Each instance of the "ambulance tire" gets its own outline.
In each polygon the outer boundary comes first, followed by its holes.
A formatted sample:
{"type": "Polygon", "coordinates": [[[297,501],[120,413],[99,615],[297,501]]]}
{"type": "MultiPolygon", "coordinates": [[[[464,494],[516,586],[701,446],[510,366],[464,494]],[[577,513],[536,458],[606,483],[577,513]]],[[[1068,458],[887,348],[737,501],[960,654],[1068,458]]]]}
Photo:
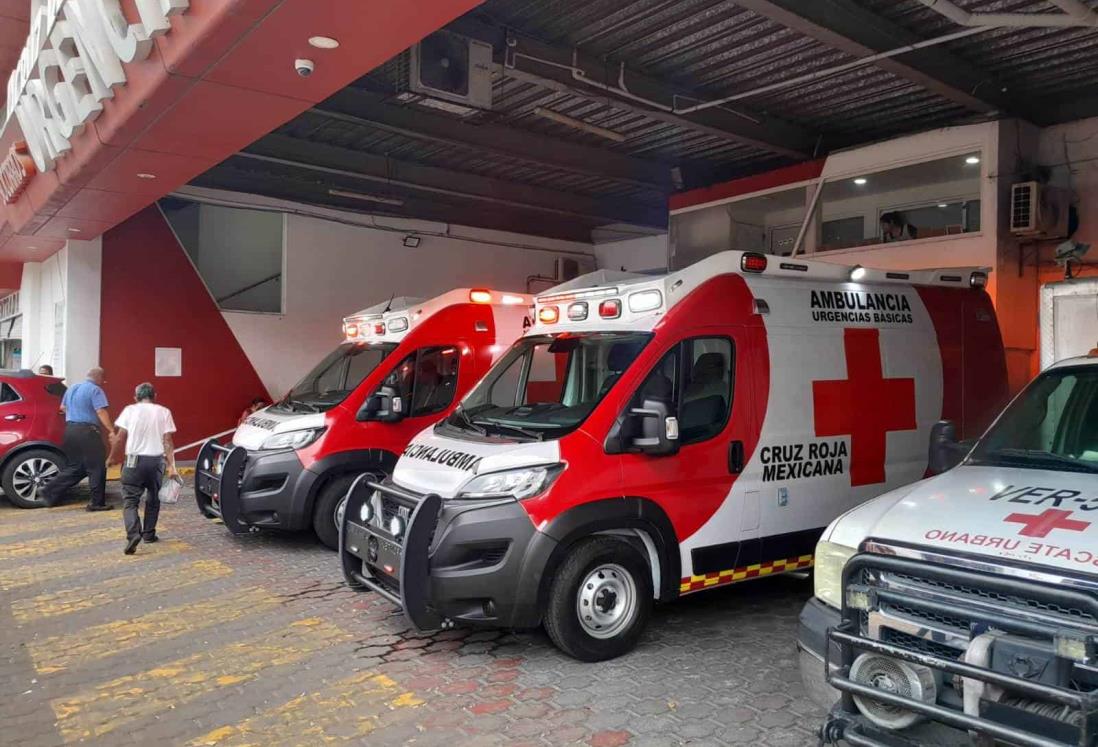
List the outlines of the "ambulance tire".
{"type": "Polygon", "coordinates": [[[335,477],[328,482],[322,489],[315,502],[313,520],[314,532],[323,545],[333,550],[338,550],[339,542],[339,529],[335,521],[335,513],[338,505],[346,495],[352,483],[357,475],[349,474],[335,477]]]}
{"type": "Polygon", "coordinates": [[[557,569],[549,590],[544,623],[546,631],[556,646],[568,655],[585,662],[608,660],[625,654],[634,648],[647,625],[653,602],[651,573],[646,559],[638,549],[622,539],[605,535],[591,537],[577,542],[557,569]],[[580,609],[600,606],[602,610],[581,620],[580,609]]]}

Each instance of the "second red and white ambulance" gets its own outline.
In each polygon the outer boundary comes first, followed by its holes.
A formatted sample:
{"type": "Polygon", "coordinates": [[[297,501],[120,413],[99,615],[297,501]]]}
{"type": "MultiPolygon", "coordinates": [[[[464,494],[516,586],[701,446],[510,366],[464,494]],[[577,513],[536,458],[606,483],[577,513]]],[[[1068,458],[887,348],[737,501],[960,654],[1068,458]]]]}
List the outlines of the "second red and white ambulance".
{"type": "Polygon", "coordinates": [[[489,367],[531,324],[532,299],[529,295],[462,287],[429,300],[394,298],[344,319],[345,342],[328,355],[279,402],[250,416],[235,432],[232,445],[224,448],[211,439],[199,453],[195,492],[199,510],[209,518],[221,518],[232,533],[269,529],[288,531],[314,529],[320,539],[334,550],[338,541],[336,510],[352,479],[365,471],[379,478],[389,473],[409,440],[427,425],[446,416],[489,367]]]}
{"type": "Polygon", "coordinates": [[[611,658],[635,646],[654,604],[696,591],[811,566],[816,541],[833,518],[884,490],[920,479],[927,470],[929,429],[942,418],[954,419],[963,433],[978,433],[1001,406],[1007,391],[1003,344],[981,269],[891,272],[740,252],[724,252],[666,276],[595,273],[559,286],[536,300],[536,322],[444,421],[423,431],[407,446],[389,481],[360,478],[350,489],[341,536],[341,559],[348,582],[377,591],[399,605],[421,630],[469,623],[520,628],[543,624],[559,648],[584,661],[611,658]]]}

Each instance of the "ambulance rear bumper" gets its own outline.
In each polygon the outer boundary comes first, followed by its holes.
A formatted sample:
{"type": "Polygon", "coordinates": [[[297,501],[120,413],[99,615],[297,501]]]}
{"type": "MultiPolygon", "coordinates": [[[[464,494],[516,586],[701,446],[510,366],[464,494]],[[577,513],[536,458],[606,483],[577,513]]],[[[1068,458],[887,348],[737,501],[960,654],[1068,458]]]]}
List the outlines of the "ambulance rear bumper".
{"type": "Polygon", "coordinates": [[[349,489],[340,536],[340,557],[345,578],[352,586],[369,588],[402,609],[418,630],[433,630],[458,624],[513,628],[534,627],[540,623],[538,593],[546,564],[557,542],[536,530],[522,506],[513,500],[484,503],[445,501],[435,494],[418,495],[390,483],[375,483],[362,476],[349,489]],[[393,517],[400,517],[404,531],[391,532],[393,517]],[[370,521],[362,521],[362,505],[370,502],[370,521]]]}

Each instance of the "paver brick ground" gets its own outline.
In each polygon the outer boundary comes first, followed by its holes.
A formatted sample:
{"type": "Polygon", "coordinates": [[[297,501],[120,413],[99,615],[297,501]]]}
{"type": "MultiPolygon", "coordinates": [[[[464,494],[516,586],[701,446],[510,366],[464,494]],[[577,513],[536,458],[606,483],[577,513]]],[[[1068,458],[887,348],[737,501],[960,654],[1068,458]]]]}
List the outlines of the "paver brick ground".
{"type": "MultiPolygon", "coordinates": [[[[776,577],[696,595],[657,609],[637,651],[614,661],[588,665],[564,657],[541,632],[460,630],[418,635],[395,609],[376,596],[345,587],[334,555],[310,536],[230,535],[222,526],[199,517],[188,490],[179,504],[163,507],[159,544],[142,544],[135,556],[124,556],[121,510],[89,514],[81,510],[87,497],[50,510],[19,510],[0,502],[0,743],[35,747],[73,743],[101,745],[311,745],[323,743],[430,746],[521,745],[813,745],[822,714],[807,698],[800,684],[794,642],[797,615],[811,588],[804,578],[776,577]]],[[[116,484],[109,499],[119,504],[116,484]]]]}

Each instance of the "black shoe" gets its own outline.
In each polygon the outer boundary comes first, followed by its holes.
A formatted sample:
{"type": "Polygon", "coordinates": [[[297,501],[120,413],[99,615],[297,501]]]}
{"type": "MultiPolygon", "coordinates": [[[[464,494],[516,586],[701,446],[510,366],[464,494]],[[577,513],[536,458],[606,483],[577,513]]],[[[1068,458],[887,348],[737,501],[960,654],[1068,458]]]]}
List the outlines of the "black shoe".
{"type": "Polygon", "coordinates": [[[95,511],[103,511],[110,510],[114,509],[114,506],[110,504],[88,504],[86,507],[86,511],[92,512],[95,511]]]}
{"type": "Polygon", "coordinates": [[[138,545],[141,541],[141,536],[136,536],[129,539],[124,549],[124,554],[129,555],[134,554],[138,545]]]}
{"type": "Polygon", "coordinates": [[[142,540],[147,543],[154,543],[159,541],[158,535],[154,534],[153,535],[143,536],[142,540]]]}

